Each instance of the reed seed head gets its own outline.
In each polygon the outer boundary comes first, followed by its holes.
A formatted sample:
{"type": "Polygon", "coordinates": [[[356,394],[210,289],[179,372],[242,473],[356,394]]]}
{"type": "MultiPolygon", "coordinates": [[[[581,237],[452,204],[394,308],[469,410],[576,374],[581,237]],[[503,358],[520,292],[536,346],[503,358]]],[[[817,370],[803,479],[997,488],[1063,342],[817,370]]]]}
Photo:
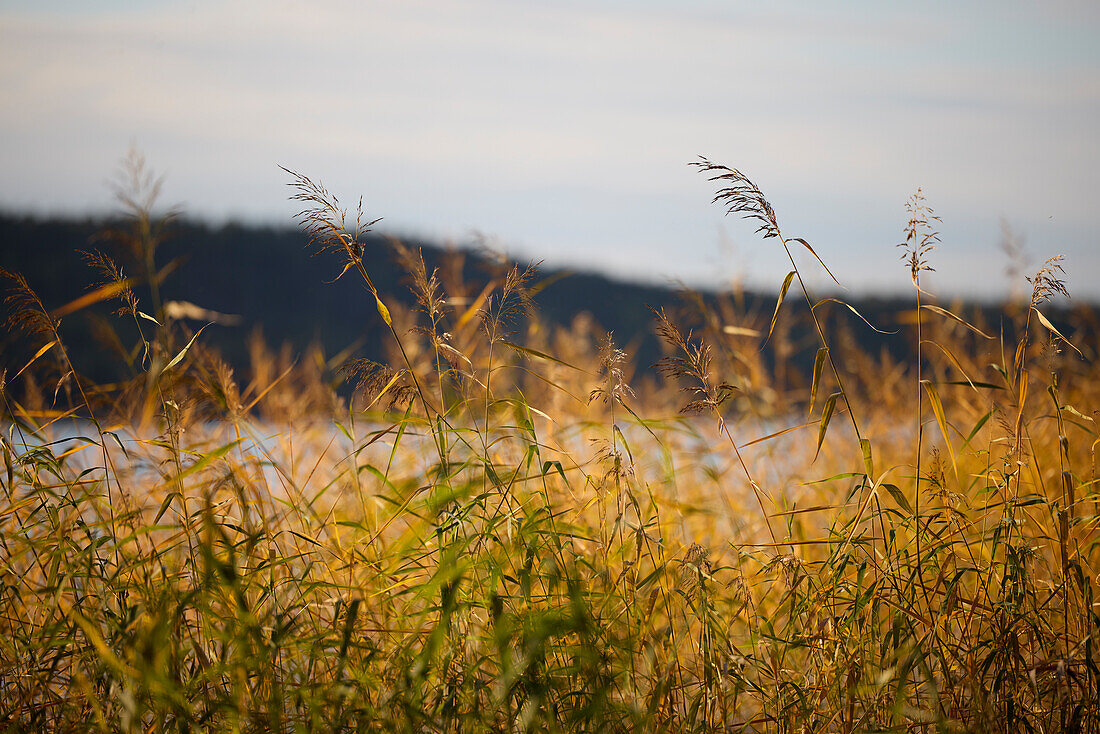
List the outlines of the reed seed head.
{"type": "Polygon", "coordinates": [[[701,155],[698,160],[689,164],[708,176],[708,181],[721,182],[722,186],[714,196],[712,203],[719,203],[726,207],[726,214],[740,214],[744,219],[754,220],[760,224],[756,232],[762,233],[764,239],[780,237],[780,233],[773,208],[758,187],[739,170],[711,162],[701,155]]]}
{"type": "Polygon", "coordinates": [[[935,271],[928,263],[927,257],[936,247],[940,240],[934,224],[942,221],[927,204],[922,189],[918,188],[906,203],[906,209],[909,215],[909,219],[905,227],[905,240],[896,246],[904,249],[901,259],[909,265],[913,284],[919,287],[919,274],[923,271],[935,271]]]}

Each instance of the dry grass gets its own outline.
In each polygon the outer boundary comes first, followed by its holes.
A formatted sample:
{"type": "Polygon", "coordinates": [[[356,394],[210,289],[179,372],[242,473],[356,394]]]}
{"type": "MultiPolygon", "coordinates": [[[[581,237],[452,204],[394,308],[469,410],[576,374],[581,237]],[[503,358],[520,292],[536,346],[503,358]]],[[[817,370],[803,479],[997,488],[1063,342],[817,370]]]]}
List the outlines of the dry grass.
{"type": "MultiPolygon", "coordinates": [[[[934,255],[934,214],[915,196],[904,245],[918,300],[899,339],[913,339],[912,361],[859,350],[850,332],[806,289],[796,252],[821,263],[808,241],[784,237],[772,205],[743,173],[702,160],[727,211],[752,218],[789,255],[792,268],[773,314],[748,312],[736,294],[713,305],[691,298],[682,314],[657,313],[655,328],[668,346],[663,383],[635,374],[628,354],[586,322],[551,331],[532,310],[532,271],[505,270],[482,285],[428,272],[418,251],[401,251],[419,309],[410,312],[382,301],[358,236],[367,226],[360,207],[354,226],[328,191],[292,173],[303,225],[319,249],[337,252],[339,274],[362,279],[373,310],[389,327],[390,363],[291,358],[254,343],[251,376],[245,384],[161,303],[140,304],[120,265],[92,254],[106,281],[90,298],[120,298],[120,316],[138,324],[139,376],[127,385],[92,386],[68,360],[52,315],[25,281],[10,273],[13,323],[43,349],[23,373],[0,380],[5,423],[0,520],[0,721],[6,730],[463,731],[1094,731],[1100,727],[1094,605],[1099,387],[1095,344],[1066,345],[1039,309],[1064,290],[1054,258],[1031,279],[1032,298],[995,329],[933,304],[919,282],[934,255]],[[785,296],[797,283],[813,344],[794,344],[785,296]],[[803,348],[817,354],[811,374],[799,375],[789,358],[803,348]],[[334,394],[330,380],[341,373],[358,389],[350,404],[334,394]]],[[[127,239],[142,279],[156,282],[155,246],[160,233],[149,199],[134,195],[127,239]]]]}

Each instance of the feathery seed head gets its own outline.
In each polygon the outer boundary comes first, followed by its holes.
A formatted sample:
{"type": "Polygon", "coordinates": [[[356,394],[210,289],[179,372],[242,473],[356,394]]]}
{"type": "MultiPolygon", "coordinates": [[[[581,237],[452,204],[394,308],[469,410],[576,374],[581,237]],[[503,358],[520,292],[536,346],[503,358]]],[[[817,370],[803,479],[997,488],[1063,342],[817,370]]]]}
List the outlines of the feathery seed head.
{"type": "Polygon", "coordinates": [[[365,221],[361,197],[357,205],[354,225],[349,223],[346,209],[342,207],[337,197],[329,192],[324,186],[304,175],[281,166],[279,167],[293,178],[288,185],[295,191],[290,200],[301,202],[304,208],[293,216],[309,238],[308,245],[317,253],[332,251],[342,254],[344,259],[344,267],[336,280],[362,260],[364,249],[360,240],[380,219],[365,221]]]}
{"type": "Polygon", "coordinates": [[[927,204],[922,189],[918,188],[906,203],[906,209],[909,214],[909,219],[905,228],[905,241],[896,245],[904,250],[901,259],[909,265],[914,285],[919,285],[919,274],[923,271],[935,271],[927,262],[927,256],[933,251],[940,240],[938,231],[935,230],[933,223],[942,221],[927,204]]]}
{"type": "Polygon", "coordinates": [[[627,360],[627,354],[616,346],[612,333],[608,332],[601,346],[600,353],[600,373],[604,378],[604,382],[590,392],[589,403],[601,398],[605,404],[617,402],[621,405],[626,398],[634,397],[634,392],[626,381],[624,370],[627,360]]]}
{"type": "Polygon", "coordinates": [[[696,541],[687,550],[680,571],[680,590],[690,596],[704,588],[707,582],[711,577],[712,567],[710,559],[710,550],[696,541]]]}
{"type": "Polygon", "coordinates": [[[1031,300],[1031,306],[1037,306],[1057,295],[1068,298],[1069,294],[1064,282],[1059,275],[1065,272],[1063,267],[1064,255],[1057,255],[1048,259],[1033,277],[1027,277],[1033,288],[1031,300]]]}
{"type": "Polygon", "coordinates": [[[705,174],[709,174],[708,180],[723,183],[711,203],[721,203],[726,209],[726,214],[740,214],[743,218],[757,221],[760,225],[756,231],[766,239],[780,236],[775,214],[771,205],[757,186],[746,176],[736,169],[712,162],[700,155],[699,160],[689,163],[705,174]]]}

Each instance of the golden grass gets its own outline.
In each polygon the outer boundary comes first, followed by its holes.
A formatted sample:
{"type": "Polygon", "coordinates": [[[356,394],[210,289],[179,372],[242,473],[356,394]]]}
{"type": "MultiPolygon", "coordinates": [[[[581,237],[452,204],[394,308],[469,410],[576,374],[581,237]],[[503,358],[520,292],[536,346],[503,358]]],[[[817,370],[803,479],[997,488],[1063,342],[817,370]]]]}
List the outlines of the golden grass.
{"type": "MultiPolygon", "coordinates": [[[[1002,326],[981,325],[929,301],[918,277],[933,257],[934,217],[918,198],[911,203],[905,255],[917,291],[899,339],[913,340],[910,362],[863,352],[845,327],[806,289],[796,252],[820,263],[809,242],[784,237],[771,204],[742,173],[703,160],[699,167],[722,185],[716,201],[751,219],[791,257],[776,314],[746,312],[737,296],[656,314],[655,328],[667,344],[663,382],[635,373],[628,354],[586,322],[551,330],[531,310],[532,271],[505,270],[484,284],[442,284],[415,250],[401,251],[420,309],[387,305],[369,278],[371,258],[335,198],[307,178],[292,174],[303,223],[320,249],[337,251],[344,276],[362,278],[372,310],[389,326],[389,364],[339,360],[358,390],[349,405],[331,389],[337,366],[316,353],[297,363],[256,343],[246,385],[158,301],[142,306],[120,268],[98,252],[93,258],[141,336],[139,374],[125,386],[91,386],[69,361],[52,316],[27,283],[11,273],[13,324],[43,348],[26,371],[0,389],[5,420],[0,530],[0,722],[6,730],[463,731],[1085,731],[1100,726],[1094,609],[1098,385],[1095,343],[1066,347],[1040,309],[1063,288],[1055,258],[1032,279],[1032,299],[1006,309],[1002,326]],[[788,289],[797,284],[812,345],[793,344],[788,289]],[[817,354],[812,372],[801,376],[790,358],[801,348],[817,354]]],[[[156,282],[156,224],[139,190],[128,240],[144,278],[156,282]]],[[[136,188],[153,185],[135,166],[136,188]]]]}

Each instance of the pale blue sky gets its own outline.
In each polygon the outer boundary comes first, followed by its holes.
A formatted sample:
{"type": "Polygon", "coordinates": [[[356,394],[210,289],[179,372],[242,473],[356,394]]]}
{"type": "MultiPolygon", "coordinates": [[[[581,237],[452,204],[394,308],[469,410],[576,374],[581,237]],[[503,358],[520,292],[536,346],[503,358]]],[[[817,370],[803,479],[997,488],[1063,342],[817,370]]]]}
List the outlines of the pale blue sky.
{"type": "Polygon", "coordinates": [[[774,291],[788,268],[773,242],[764,242],[709,203],[712,187],[684,164],[700,154],[741,169],[757,181],[773,203],[786,234],[809,239],[852,291],[904,289],[909,279],[895,247],[906,219],[904,201],[920,185],[943,220],[932,288],[943,294],[998,296],[1008,291],[999,243],[1002,219],[1025,238],[1034,266],[1049,255],[1065,253],[1071,293],[1100,300],[1100,230],[1093,202],[1100,185],[1100,4],[1092,2],[673,2],[320,1],[0,2],[0,208],[46,212],[106,211],[112,203],[105,181],[132,142],[167,176],[165,196],[194,216],[288,224],[293,212],[278,163],[317,177],[348,201],[362,194],[367,210],[390,230],[424,238],[467,241],[478,231],[520,256],[655,280],[712,285],[738,278],[774,291]]]}

